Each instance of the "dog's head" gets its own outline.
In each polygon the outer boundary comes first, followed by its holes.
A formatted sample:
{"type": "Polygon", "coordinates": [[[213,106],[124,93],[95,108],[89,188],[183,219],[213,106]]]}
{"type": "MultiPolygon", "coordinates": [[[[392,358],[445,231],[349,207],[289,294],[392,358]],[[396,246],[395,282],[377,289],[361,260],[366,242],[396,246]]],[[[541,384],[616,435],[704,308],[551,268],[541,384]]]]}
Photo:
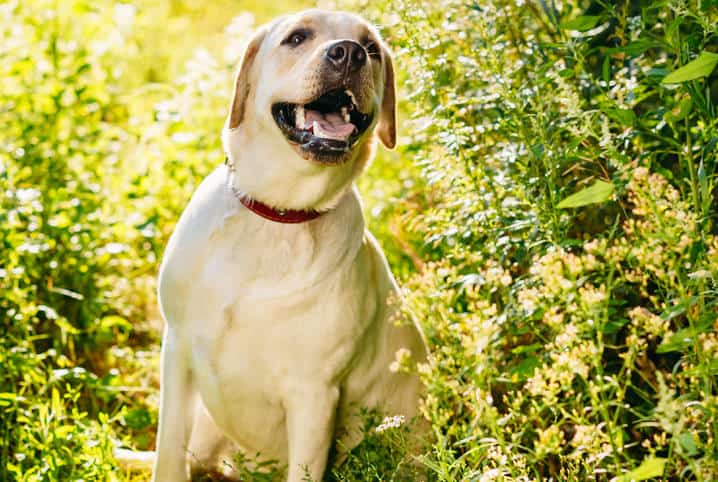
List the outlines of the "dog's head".
{"type": "Polygon", "coordinates": [[[238,188],[249,195],[277,207],[296,209],[325,209],[331,206],[362,170],[373,153],[376,136],[389,148],[395,145],[395,101],[393,68],[389,52],[375,29],[360,17],[348,13],[312,10],[284,17],[260,29],[248,45],[237,76],[234,95],[224,135],[225,149],[238,170],[238,188]]]}

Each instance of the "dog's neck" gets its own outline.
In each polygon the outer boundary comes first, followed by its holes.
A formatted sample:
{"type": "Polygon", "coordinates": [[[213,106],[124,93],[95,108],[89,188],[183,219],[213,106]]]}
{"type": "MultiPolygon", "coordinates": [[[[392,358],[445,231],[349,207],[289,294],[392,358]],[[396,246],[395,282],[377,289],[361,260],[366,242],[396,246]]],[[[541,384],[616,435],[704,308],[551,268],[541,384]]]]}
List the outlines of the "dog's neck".
{"type": "Polygon", "coordinates": [[[339,202],[352,187],[373,154],[374,139],[369,139],[357,146],[353,158],[338,165],[327,165],[302,158],[285,140],[277,137],[276,127],[272,126],[256,125],[248,119],[247,124],[236,129],[223,129],[223,147],[233,173],[233,184],[238,191],[275,209],[329,211],[334,210],[339,202]]]}
{"type": "MultiPolygon", "coordinates": [[[[311,221],[325,213],[314,210],[299,210],[277,209],[270,206],[241,192],[230,182],[231,189],[235,197],[239,200],[241,204],[254,213],[263,218],[274,222],[286,224],[296,224],[311,221]]],[[[235,167],[227,155],[225,163],[233,176],[235,172],[235,167]]]]}

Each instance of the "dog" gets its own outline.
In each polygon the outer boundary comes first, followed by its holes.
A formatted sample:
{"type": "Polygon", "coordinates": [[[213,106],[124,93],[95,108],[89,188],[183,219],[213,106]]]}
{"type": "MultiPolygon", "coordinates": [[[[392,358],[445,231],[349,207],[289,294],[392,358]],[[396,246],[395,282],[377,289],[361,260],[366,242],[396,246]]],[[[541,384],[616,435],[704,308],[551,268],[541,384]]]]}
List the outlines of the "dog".
{"type": "Polygon", "coordinates": [[[373,236],[366,230],[355,181],[373,157],[378,140],[391,149],[396,143],[395,84],[391,54],[375,28],[354,14],[313,10],[279,18],[258,30],[247,47],[236,78],[230,110],[222,135],[227,161],[201,183],[179,220],[167,245],[160,271],[158,289],[161,310],[166,323],[162,342],[159,426],[153,476],[155,482],[187,481],[191,473],[222,470],[222,460],[229,461],[234,449],[285,463],[287,481],[323,480],[333,442],[344,453],[361,441],[359,408],[366,407],[411,419],[418,411],[421,383],[415,375],[388,369],[400,349],[409,350],[416,361],[427,359],[426,345],[417,325],[398,325],[391,320],[398,291],[384,255],[373,236]]]}

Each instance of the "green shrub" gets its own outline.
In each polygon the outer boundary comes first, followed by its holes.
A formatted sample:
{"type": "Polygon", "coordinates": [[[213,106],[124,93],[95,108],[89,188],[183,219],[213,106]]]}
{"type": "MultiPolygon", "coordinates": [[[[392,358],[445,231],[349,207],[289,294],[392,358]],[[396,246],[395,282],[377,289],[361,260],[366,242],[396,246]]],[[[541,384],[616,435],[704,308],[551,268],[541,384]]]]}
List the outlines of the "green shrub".
{"type": "Polygon", "coordinates": [[[154,297],[154,279],[161,253],[174,222],[200,179],[222,161],[219,134],[226,108],[225,98],[242,36],[249,34],[249,26],[234,35],[234,56],[218,66],[199,50],[190,58],[155,59],[153,50],[142,52],[148,30],[168,4],[118,5],[77,0],[57,8],[56,2],[7,2],[1,6],[0,47],[2,90],[0,94],[0,190],[4,193],[0,215],[0,333],[0,480],[104,480],[118,476],[111,455],[111,444],[123,439],[133,447],[152,449],[156,425],[157,353],[160,327],[154,297]],[[145,69],[146,64],[161,70],[180,60],[190,62],[185,74],[169,81],[145,69]]]}
{"type": "MultiPolygon", "coordinates": [[[[422,454],[404,428],[367,418],[367,440],[327,477],[331,480],[643,480],[648,478],[713,480],[718,472],[718,335],[718,238],[716,193],[718,8],[712,1],[570,1],[348,0],[344,4],[377,20],[392,45],[404,96],[402,149],[380,155],[361,182],[370,228],[377,234],[406,292],[403,316],[421,322],[432,350],[431,364],[400,367],[418,371],[428,390],[421,409],[432,429],[422,454]]],[[[159,318],[154,301],[154,279],[163,248],[177,218],[200,179],[223,160],[218,135],[226,114],[233,69],[254,20],[230,2],[154,1],[127,3],[46,0],[0,4],[0,193],[0,367],[0,480],[146,480],[147,474],[120,473],[110,453],[115,442],[146,450],[155,444],[159,318]]],[[[301,2],[251,3],[261,21],[301,2]]],[[[276,477],[275,467],[244,468],[244,477],[276,477]]]]}
{"type": "Polygon", "coordinates": [[[713,479],[718,473],[716,362],[718,303],[716,215],[716,65],[718,10],[711,2],[479,2],[394,0],[375,9],[377,21],[388,28],[406,78],[409,146],[402,152],[420,166],[425,182],[407,193],[408,201],[394,206],[395,217],[404,220],[403,232],[422,232],[424,243],[411,248],[423,258],[418,273],[405,281],[406,316],[421,322],[429,338],[434,360],[418,368],[429,390],[422,410],[432,423],[436,441],[423,458],[438,480],[547,479],[555,480],[676,478],[713,479]],[[686,75],[695,79],[672,85],[686,75]]]}

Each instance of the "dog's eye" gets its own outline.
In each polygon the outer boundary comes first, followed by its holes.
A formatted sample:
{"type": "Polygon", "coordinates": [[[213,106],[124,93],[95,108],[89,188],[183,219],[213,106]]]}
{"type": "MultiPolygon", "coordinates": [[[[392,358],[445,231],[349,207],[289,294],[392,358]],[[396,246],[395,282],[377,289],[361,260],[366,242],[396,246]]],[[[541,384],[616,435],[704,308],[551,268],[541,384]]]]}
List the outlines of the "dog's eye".
{"type": "Polygon", "coordinates": [[[369,41],[365,46],[368,55],[373,58],[379,58],[380,54],[378,45],[374,42],[369,41]]]}
{"type": "Polygon", "coordinates": [[[305,30],[300,30],[292,33],[281,43],[288,44],[292,46],[297,46],[304,42],[308,38],[309,34],[305,30]]]}

